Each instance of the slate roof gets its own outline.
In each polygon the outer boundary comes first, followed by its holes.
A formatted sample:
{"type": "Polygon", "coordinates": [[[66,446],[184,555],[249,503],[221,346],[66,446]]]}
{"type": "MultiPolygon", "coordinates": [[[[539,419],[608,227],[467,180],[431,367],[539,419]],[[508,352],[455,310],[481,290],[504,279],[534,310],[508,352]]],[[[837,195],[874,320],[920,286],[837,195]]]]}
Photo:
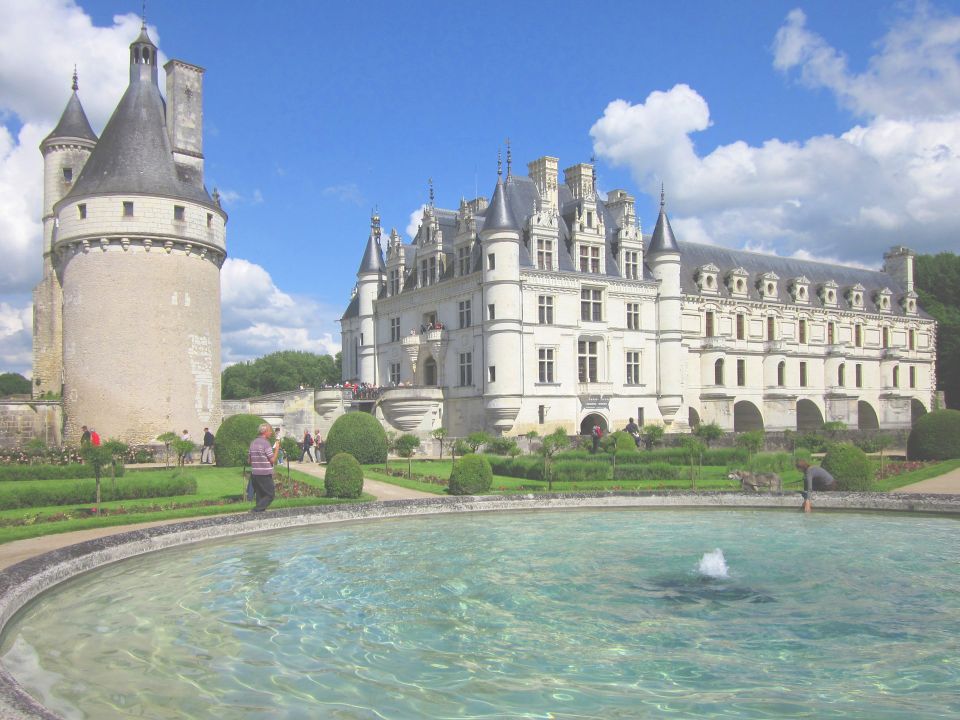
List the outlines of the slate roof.
{"type": "Polygon", "coordinates": [[[369,273],[385,273],[386,270],[382,252],[379,242],[373,233],[371,233],[368,240],[364,255],[358,270],[358,274],[369,273]]]}
{"type": "Polygon", "coordinates": [[[484,214],[484,230],[508,230],[519,231],[519,226],[505,197],[504,186],[498,177],[498,179],[491,202],[484,214]]]}
{"type": "Polygon", "coordinates": [[[679,252],[678,246],[663,204],[661,204],[660,211],[657,222],[646,251],[646,255],[654,255],[663,252],[679,252]]]}
{"type": "Polygon", "coordinates": [[[44,143],[53,139],[68,138],[77,138],[97,142],[98,138],[91,128],[75,89],[69,99],[57,125],[51,133],[44,139],[44,143]]]}

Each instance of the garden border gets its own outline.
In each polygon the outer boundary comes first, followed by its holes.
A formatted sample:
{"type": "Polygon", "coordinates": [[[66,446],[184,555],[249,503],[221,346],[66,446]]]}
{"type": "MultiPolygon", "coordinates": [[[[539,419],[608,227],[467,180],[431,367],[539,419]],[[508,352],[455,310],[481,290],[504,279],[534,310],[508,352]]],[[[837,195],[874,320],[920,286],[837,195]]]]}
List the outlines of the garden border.
{"type": "MultiPolygon", "coordinates": [[[[469,496],[404,500],[344,505],[331,505],[290,508],[254,515],[248,513],[214,516],[111,535],[58,549],[18,563],[0,572],[0,633],[17,612],[38,595],[68,579],[107,564],[163,549],[215,539],[318,524],[465,512],[550,510],[559,509],[644,507],[649,508],[739,508],[800,510],[798,493],[758,495],[726,492],[599,492],[500,496],[469,496]]],[[[814,500],[815,510],[905,512],[960,515],[960,495],[893,494],[879,493],[816,493],[814,500]]],[[[0,665],[0,720],[60,720],[60,716],[43,706],[23,689],[4,667],[0,665]]]]}

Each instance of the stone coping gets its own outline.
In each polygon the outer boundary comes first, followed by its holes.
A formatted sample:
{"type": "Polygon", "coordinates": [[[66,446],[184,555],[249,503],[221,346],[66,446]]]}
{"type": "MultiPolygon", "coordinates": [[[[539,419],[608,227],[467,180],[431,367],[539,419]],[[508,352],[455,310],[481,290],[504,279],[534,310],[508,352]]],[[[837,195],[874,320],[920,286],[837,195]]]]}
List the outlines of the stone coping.
{"type": "MultiPolygon", "coordinates": [[[[603,508],[715,508],[800,510],[800,496],[796,493],[755,495],[729,492],[634,492],[612,493],[573,493],[532,495],[447,497],[400,500],[350,505],[331,505],[284,509],[258,514],[249,513],[214,516],[115,534],[58,549],[13,565],[0,573],[0,631],[4,628],[17,611],[43,592],[70,578],[104,565],[158,550],[209,540],[273,530],[330,523],[465,512],[516,511],[603,508]]],[[[931,513],[960,516],[960,495],[860,493],[815,493],[814,511],[866,511],[931,513]]],[[[26,693],[4,667],[0,665],[0,720],[59,720],[60,716],[47,709],[26,693]]]]}

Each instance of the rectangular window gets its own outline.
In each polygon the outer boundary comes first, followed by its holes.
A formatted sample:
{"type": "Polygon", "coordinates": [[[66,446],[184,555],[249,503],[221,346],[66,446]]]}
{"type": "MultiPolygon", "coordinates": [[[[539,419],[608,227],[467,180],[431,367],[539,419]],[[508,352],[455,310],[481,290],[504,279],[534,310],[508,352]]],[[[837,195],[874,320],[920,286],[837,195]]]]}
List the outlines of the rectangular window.
{"type": "Polygon", "coordinates": [[[913,366],[909,366],[909,388],[916,388],[916,368],[913,366]]]}
{"type": "Polygon", "coordinates": [[[538,348],[538,381],[541,383],[555,383],[555,348],[538,348]]]}
{"type": "Polygon", "coordinates": [[[123,217],[132,217],[134,213],[134,203],[131,201],[123,201],[122,205],[123,209],[123,217]]]}
{"type": "Polygon", "coordinates": [[[553,270],[553,241],[549,239],[537,238],[537,268],[543,270],[553,270]]]}
{"type": "Polygon", "coordinates": [[[838,386],[841,387],[845,386],[845,364],[840,364],[838,368],[838,372],[837,381],[838,386]]]}
{"type": "Polygon", "coordinates": [[[636,330],[640,329],[640,307],[639,303],[626,303],[626,319],[627,329],[632,330],[636,330]]]}
{"type": "Polygon", "coordinates": [[[799,378],[801,387],[807,387],[807,363],[802,360],[799,364],[799,378]]]}
{"type": "Polygon", "coordinates": [[[598,382],[598,341],[578,341],[578,374],[579,382],[583,383],[592,382],[598,382]]]}
{"type": "Polygon", "coordinates": [[[767,340],[771,341],[776,339],[776,322],[774,316],[768,316],[767,321],[767,340]]]}
{"type": "Polygon", "coordinates": [[[894,366],[892,372],[892,384],[894,388],[899,388],[900,384],[899,382],[900,378],[900,370],[899,366],[894,366]]]}
{"type": "Polygon", "coordinates": [[[626,351],[626,384],[631,385],[640,385],[640,351],[626,351]]]}
{"type": "Polygon", "coordinates": [[[738,386],[742,387],[746,385],[746,368],[744,359],[737,359],[737,382],[738,386]]]}
{"type": "Polygon", "coordinates": [[[467,275],[471,272],[470,255],[470,247],[459,247],[457,253],[458,275],[462,276],[467,275]]]}
{"type": "Polygon", "coordinates": [[[908,346],[909,350],[915,350],[916,344],[916,331],[912,329],[908,331],[908,346]]]}
{"type": "Polygon", "coordinates": [[[180,206],[174,205],[174,221],[181,221],[185,220],[185,206],[180,206]]]}
{"type": "Polygon", "coordinates": [[[213,218],[213,214],[208,212],[206,218],[207,228],[212,228],[213,218]]]}
{"type": "Polygon", "coordinates": [[[800,319],[798,326],[798,337],[799,343],[804,344],[807,342],[807,324],[805,319],[800,319]]]}
{"type": "Polygon", "coordinates": [[[596,274],[600,273],[600,247],[581,245],[579,248],[579,267],[581,272],[584,272],[596,274]]]}
{"type": "Polygon", "coordinates": [[[714,311],[706,311],[705,316],[705,328],[704,332],[706,337],[714,337],[715,333],[714,316],[714,311]]]}
{"type": "Polygon", "coordinates": [[[544,325],[552,325],[554,321],[554,296],[540,295],[538,298],[538,323],[544,325]]]}
{"type": "Polygon", "coordinates": [[[745,315],[741,313],[736,315],[736,336],[739,341],[745,339],[745,315]]]}
{"type": "Polygon", "coordinates": [[[639,253],[635,251],[624,251],[623,256],[624,277],[628,279],[639,279],[640,275],[639,257],[639,253]]]}
{"type": "Polygon", "coordinates": [[[495,270],[496,266],[495,255],[494,253],[489,253],[487,257],[487,270],[495,270]]]}
{"type": "Polygon", "coordinates": [[[389,377],[390,383],[394,385],[398,385],[400,381],[400,363],[391,363],[389,367],[389,377]]]}
{"type": "Polygon", "coordinates": [[[862,364],[855,364],[855,384],[857,388],[861,388],[863,385],[863,379],[862,364]]]}
{"type": "Polygon", "coordinates": [[[77,205],[78,209],[79,219],[87,219],[87,205],[82,203],[77,205]]]}
{"type": "Polygon", "coordinates": [[[491,383],[496,382],[496,366],[488,366],[488,381],[491,383]]]}
{"type": "Polygon", "coordinates": [[[460,386],[469,386],[473,385],[472,370],[472,352],[459,353],[459,374],[460,386]]]}
{"type": "Polygon", "coordinates": [[[437,263],[437,257],[430,257],[428,261],[429,263],[429,282],[432,284],[438,282],[437,263]]]}
{"type": "Polygon", "coordinates": [[[459,327],[464,328],[469,327],[472,323],[472,317],[471,300],[465,300],[458,303],[459,327]]]}
{"type": "Polygon", "coordinates": [[[398,269],[393,269],[389,271],[388,292],[389,295],[397,295],[400,291],[400,273],[398,269]]]}
{"type": "Polygon", "coordinates": [[[398,341],[400,340],[400,317],[393,317],[389,319],[390,325],[390,338],[391,342],[398,341]]]}
{"type": "Polygon", "coordinates": [[[886,327],[882,327],[882,348],[889,348],[889,329],[886,327]]]}
{"type": "Polygon", "coordinates": [[[835,322],[829,322],[827,328],[827,344],[831,345],[835,344],[835,322]]]}
{"type": "Polygon", "coordinates": [[[66,183],[71,183],[73,178],[72,167],[63,167],[62,172],[63,178],[66,183]]]}
{"type": "Polygon", "coordinates": [[[636,420],[638,427],[643,428],[644,426],[644,408],[638,406],[637,412],[637,416],[636,420]]]}
{"type": "Polygon", "coordinates": [[[581,321],[598,322],[602,321],[602,291],[598,289],[592,289],[586,288],[581,290],[581,321]]]}
{"type": "Polygon", "coordinates": [[[496,320],[495,306],[494,304],[488,304],[487,309],[487,320],[496,320]]]}
{"type": "Polygon", "coordinates": [[[546,405],[538,405],[538,424],[543,425],[545,421],[546,409],[546,405]]]}
{"type": "Polygon", "coordinates": [[[856,324],[854,328],[854,343],[856,347],[862,347],[862,327],[860,324],[856,324]]]}
{"type": "Polygon", "coordinates": [[[429,268],[428,263],[426,259],[421,261],[420,268],[420,287],[424,287],[428,285],[429,272],[429,268]]]}

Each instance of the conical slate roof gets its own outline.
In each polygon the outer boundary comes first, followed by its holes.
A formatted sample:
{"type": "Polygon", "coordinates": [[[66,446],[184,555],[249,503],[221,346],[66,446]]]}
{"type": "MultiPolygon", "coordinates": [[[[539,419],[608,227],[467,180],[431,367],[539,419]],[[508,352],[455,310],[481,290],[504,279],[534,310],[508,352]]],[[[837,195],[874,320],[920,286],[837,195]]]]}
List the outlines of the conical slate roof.
{"type": "Polygon", "coordinates": [[[500,230],[510,230],[519,232],[519,227],[515,220],[505,196],[504,186],[499,177],[497,183],[491,202],[484,215],[483,231],[500,230]]]}
{"type": "Polygon", "coordinates": [[[45,138],[44,142],[58,138],[77,138],[97,142],[98,138],[91,127],[80,102],[75,89],[69,99],[57,125],[51,133],[45,138]]]}
{"type": "Polygon", "coordinates": [[[663,204],[661,203],[660,213],[649,244],[646,251],[648,255],[666,252],[680,253],[680,249],[674,235],[671,227],[663,204]]]}
{"type": "Polygon", "coordinates": [[[375,234],[371,232],[362,261],[358,270],[358,275],[368,273],[385,273],[386,270],[379,242],[375,234]]]}

